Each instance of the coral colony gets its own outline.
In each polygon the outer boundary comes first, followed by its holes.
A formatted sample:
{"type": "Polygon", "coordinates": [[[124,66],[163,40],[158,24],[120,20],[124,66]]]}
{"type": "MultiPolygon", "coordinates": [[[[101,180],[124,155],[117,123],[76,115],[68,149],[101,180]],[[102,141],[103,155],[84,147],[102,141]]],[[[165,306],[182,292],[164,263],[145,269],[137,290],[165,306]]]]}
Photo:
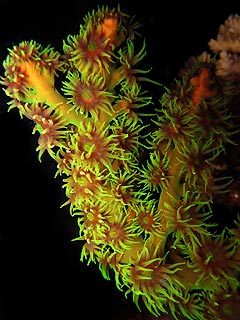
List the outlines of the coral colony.
{"type": "Polygon", "coordinates": [[[139,310],[148,310],[150,315],[159,319],[167,317],[171,319],[239,319],[240,229],[240,217],[237,212],[228,226],[222,226],[218,221],[223,212],[215,213],[216,203],[230,191],[233,178],[225,168],[223,158],[230,152],[234,153],[238,149],[239,117],[235,107],[239,104],[240,66],[240,16],[231,14],[220,27],[218,35],[208,43],[210,50],[188,60],[170,86],[165,87],[148,78],[149,70],[141,67],[147,54],[144,39],[138,50],[135,44],[139,38],[141,25],[117,6],[113,8],[103,5],[85,16],[77,34],[68,36],[63,42],[63,49],[61,53],[50,46],[44,47],[33,40],[20,42],[12,47],[3,63],[5,74],[0,78],[3,89],[9,99],[9,109],[18,108],[21,117],[25,116],[34,123],[33,132],[39,136],[37,150],[40,162],[44,152],[56,161],[56,175],[61,176],[67,200],[61,206],[69,206],[70,214],[76,218],[79,228],[78,240],[82,243],[80,260],[98,265],[103,277],[116,283],[116,287],[133,300],[139,310]],[[160,93],[156,104],[149,93],[149,87],[160,93]]]}

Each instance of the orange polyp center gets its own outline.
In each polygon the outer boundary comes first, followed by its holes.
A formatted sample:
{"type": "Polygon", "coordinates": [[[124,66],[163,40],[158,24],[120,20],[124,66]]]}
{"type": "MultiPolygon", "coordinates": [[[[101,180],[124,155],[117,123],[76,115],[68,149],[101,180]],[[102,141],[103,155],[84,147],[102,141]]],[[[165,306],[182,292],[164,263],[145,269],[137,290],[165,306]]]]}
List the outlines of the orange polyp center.
{"type": "Polygon", "coordinates": [[[91,104],[94,100],[94,96],[91,91],[91,90],[86,89],[84,90],[83,90],[82,94],[82,98],[83,102],[87,104],[91,104]]]}
{"type": "Polygon", "coordinates": [[[118,24],[117,19],[113,18],[107,18],[103,21],[102,26],[102,33],[106,36],[104,37],[109,38],[111,44],[112,43],[113,43],[115,39],[116,32],[118,24]]]}
{"type": "Polygon", "coordinates": [[[193,104],[196,105],[200,103],[202,98],[212,97],[217,95],[217,90],[214,86],[214,88],[210,88],[212,81],[210,78],[210,74],[209,76],[210,70],[207,68],[203,68],[201,71],[199,76],[194,77],[190,80],[191,84],[195,87],[195,89],[193,93],[192,100],[193,104]]]}

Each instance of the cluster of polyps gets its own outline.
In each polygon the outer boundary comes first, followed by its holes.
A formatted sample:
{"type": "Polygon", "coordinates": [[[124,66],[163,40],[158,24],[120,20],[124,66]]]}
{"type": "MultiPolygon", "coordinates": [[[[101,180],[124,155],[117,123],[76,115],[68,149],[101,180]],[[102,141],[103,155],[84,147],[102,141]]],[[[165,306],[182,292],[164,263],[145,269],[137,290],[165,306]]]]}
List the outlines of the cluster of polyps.
{"type": "Polygon", "coordinates": [[[212,204],[217,195],[226,192],[231,180],[218,170],[218,162],[228,145],[234,143],[234,136],[237,131],[235,121],[229,109],[234,98],[234,83],[218,74],[219,62],[205,53],[190,60],[179,74],[179,78],[167,91],[159,93],[159,101],[154,105],[153,99],[146,94],[144,83],[152,84],[154,90],[160,90],[154,82],[145,77],[146,71],[138,67],[146,55],[145,42],[136,54],[135,42],[139,25],[118,8],[111,9],[103,7],[85,16],[78,35],[69,35],[63,43],[63,53],[56,52],[51,46],[44,48],[34,41],[24,41],[9,50],[9,54],[4,62],[5,74],[1,79],[5,92],[10,99],[10,109],[17,107],[21,116],[25,116],[35,123],[34,132],[39,134],[39,160],[46,150],[56,162],[56,174],[62,175],[67,200],[63,205],[70,205],[70,214],[78,218],[79,232],[77,239],[83,242],[81,260],[97,263],[104,277],[108,279],[115,275],[116,284],[119,289],[133,295],[133,300],[140,309],[143,303],[155,317],[170,311],[174,319],[234,319],[236,307],[239,302],[240,238],[237,217],[233,228],[220,230],[213,214],[212,204]],[[55,87],[55,76],[61,77],[62,85],[60,90],[55,87]]]}

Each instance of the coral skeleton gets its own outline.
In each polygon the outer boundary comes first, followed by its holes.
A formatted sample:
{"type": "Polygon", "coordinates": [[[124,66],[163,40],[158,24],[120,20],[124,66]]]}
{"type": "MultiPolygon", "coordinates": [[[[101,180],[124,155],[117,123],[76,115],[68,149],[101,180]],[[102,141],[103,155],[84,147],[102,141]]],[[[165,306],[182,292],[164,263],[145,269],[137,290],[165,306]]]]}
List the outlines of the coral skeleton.
{"type": "Polygon", "coordinates": [[[68,206],[70,214],[77,222],[79,233],[74,240],[81,243],[80,260],[88,264],[97,264],[103,277],[116,283],[116,287],[133,300],[140,312],[144,309],[157,319],[163,319],[168,314],[168,319],[211,320],[239,320],[240,288],[240,223],[237,213],[229,226],[221,226],[215,213],[215,205],[230,192],[234,178],[224,166],[224,157],[229,151],[238,149],[239,118],[236,107],[240,100],[239,88],[240,57],[240,19],[238,15],[231,15],[220,28],[216,38],[209,41],[209,50],[189,59],[171,84],[167,87],[150,78],[152,70],[143,66],[148,42],[139,37],[141,25],[118,6],[111,8],[105,5],[85,15],[78,34],[70,35],[63,41],[62,52],[58,52],[50,45],[45,47],[33,40],[25,40],[12,47],[3,63],[4,73],[0,79],[3,90],[9,99],[8,110],[18,108],[21,118],[25,117],[33,122],[33,133],[38,135],[37,153],[40,162],[48,154],[56,164],[56,175],[61,177],[67,200],[61,206],[68,206]],[[149,86],[158,94],[157,102],[150,94],[149,86]]]}

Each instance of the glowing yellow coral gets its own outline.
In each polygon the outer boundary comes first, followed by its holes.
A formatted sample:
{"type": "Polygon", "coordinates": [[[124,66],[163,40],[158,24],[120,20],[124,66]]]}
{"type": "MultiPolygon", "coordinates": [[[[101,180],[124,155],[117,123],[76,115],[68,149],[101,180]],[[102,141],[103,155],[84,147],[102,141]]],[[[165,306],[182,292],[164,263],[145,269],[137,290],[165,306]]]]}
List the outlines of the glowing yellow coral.
{"type": "MultiPolygon", "coordinates": [[[[75,240],[82,242],[80,260],[97,264],[104,278],[109,280],[113,276],[118,289],[129,295],[140,310],[144,307],[157,318],[170,312],[174,319],[204,320],[223,319],[233,314],[229,310],[235,302],[239,302],[240,241],[238,220],[233,227],[216,232],[220,226],[213,215],[213,205],[216,196],[227,192],[231,178],[220,173],[218,162],[221,156],[226,153],[228,144],[235,145],[235,134],[239,132],[235,118],[229,110],[237,94],[238,82],[231,82],[225,75],[234,73],[225,67],[224,53],[220,53],[220,60],[205,53],[190,59],[180,73],[178,79],[161,93],[157,104],[145,89],[144,84],[152,85],[154,91],[158,83],[145,76],[150,70],[143,70],[139,66],[147,55],[145,39],[140,50],[136,51],[135,44],[136,30],[140,26],[118,7],[112,9],[103,6],[84,16],[78,35],[70,35],[64,40],[62,54],[50,46],[45,47],[32,40],[20,42],[11,49],[3,64],[5,73],[0,80],[9,99],[9,110],[17,107],[21,115],[33,121],[33,133],[38,134],[39,161],[45,151],[56,161],[56,175],[61,176],[67,200],[62,205],[69,205],[71,215],[77,218],[79,233],[75,240]],[[60,75],[62,80],[55,83],[55,77],[60,75]]],[[[221,28],[217,41],[210,41],[209,45],[214,53],[227,48],[236,53],[239,18],[231,16],[221,28]],[[235,39],[228,38],[232,27],[235,39]]],[[[237,65],[233,72],[238,71],[240,63],[236,60],[237,65]]]]}

